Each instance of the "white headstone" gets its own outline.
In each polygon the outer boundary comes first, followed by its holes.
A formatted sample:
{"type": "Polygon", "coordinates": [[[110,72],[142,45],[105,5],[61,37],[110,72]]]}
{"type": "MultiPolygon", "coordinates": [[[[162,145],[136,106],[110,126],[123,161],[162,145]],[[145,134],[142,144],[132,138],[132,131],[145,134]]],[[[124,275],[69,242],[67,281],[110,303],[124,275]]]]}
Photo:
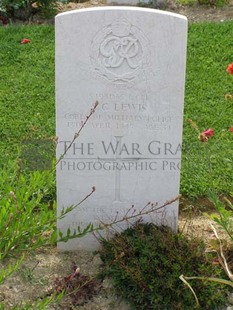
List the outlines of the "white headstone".
{"type": "MultiPolygon", "coordinates": [[[[68,228],[75,229],[79,225],[84,228],[90,222],[97,226],[101,221],[108,222],[126,213],[132,205],[139,211],[150,201],[161,204],[179,195],[180,168],[185,72],[187,29],[187,20],[184,16],[150,9],[123,7],[103,7],[99,8],[85,9],[59,14],[56,18],[56,105],[58,145],[57,150],[57,159],[64,152],[86,118],[93,104],[98,101],[99,105],[72,146],[57,166],[57,193],[58,215],[61,214],[62,209],[78,203],[90,192],[92,187],[96,186],[96,191],[77,208],[62,220],[58,221],[58,229],[65,233],[68,228]]],[[[168,225],[176,231],[178,214],[178,201],[158,213],[145,216],[143,220],[168,225]]],[[[71,250],[80,248],[93,250],[99,245],[93,235],[85,237],[58,244],[59,250],[71,250]]]]}

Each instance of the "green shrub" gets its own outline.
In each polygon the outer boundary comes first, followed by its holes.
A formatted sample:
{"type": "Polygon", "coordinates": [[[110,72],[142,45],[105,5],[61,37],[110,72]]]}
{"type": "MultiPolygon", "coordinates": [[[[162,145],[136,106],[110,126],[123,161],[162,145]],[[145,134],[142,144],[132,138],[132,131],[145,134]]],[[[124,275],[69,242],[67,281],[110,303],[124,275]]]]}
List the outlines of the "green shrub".
{"type": "Polygon", "coordinates": [[[26,253],[39,247],[54,244],[56,241],[56,226],[55,205],[54,201],[55,195],[55,186],[54,175],[49,171],[35,171],[31,173],[24,174],[17,166],[17,162],[8,162],[5,166],[1,167],[0,182],[0,204],[1,208],[0,217],[0,235],[1,239],[0,246],[0,261],[9,256],[15,255],[19,258],[22,253],[26,253]]]}
{"type": "Polygon", "coordinates": [[[30,0],[0,0],[0,11],[4,11],[9,18],[24,20],[28,20],[36,13],[41,13],[46,16],[48,16],[55,15],[56,11],[56,1],[54,0],[36,0],[38,1],[30,0]]]}
{"type": "MultiPolygon", "coordinates": [[[[192,310],[197,309],[193,295],[189,288],[185,286],[179,278],[180,274],[184,273],[187,275],[216,275],[222,272],[220,267],[211,264],[211,257],[206,257],[204,244],[200,240],[190,239],[182,235],[174,234],[170,229],[165,227],[159,228],[152,224],[137,224],[133,227],[128,229],[121,234],[116,235],[111,241],[103,239],[101,241],[103,247],[100,253],[105,266],[102,273],[102,277],[109,276],[113,278],[114,284],[119,294],[130,302],[132,309],[145,310],[192,310]]],[[[193,281],[192,286],[199,295],[199,299],[201,307],[206,310],[210,309],[212,310],[223,304],[226,296],[226,291],[223,286],[212,283],[211,284],[201,281],[193,281]]]]}

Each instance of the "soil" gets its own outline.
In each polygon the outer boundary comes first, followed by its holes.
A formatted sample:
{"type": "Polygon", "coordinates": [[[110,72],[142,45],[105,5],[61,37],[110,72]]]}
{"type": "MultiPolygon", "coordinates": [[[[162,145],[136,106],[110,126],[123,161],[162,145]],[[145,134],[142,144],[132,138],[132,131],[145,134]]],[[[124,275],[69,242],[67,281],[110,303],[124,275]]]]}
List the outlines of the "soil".
{"type": "MultiPolygon", "coordinates": [[[[31,303],[36,300],[42,299],[52,295],[56,286],[54,282],[58,279],[62,279],[72,273],[72,265],[75,264],[80,268],[80,275],[87,275],[91,277],[96,276],[100,268],[101,260],[99,256],[87,251],[78,251],[70,253],[61,253],[57,252],[56,248],[51,248],[47,249],[42,249],[31,255],[25,260],[23,264],[16,273],[8,278],[0,287],[0,305],[4,304],[6,309],[12,309],[14,305],[21,305],[22,309],[26,309],[25,302],[31,303]]],[[[101,284],[101,288],[96,295],[89,294],[89,299],[85,303],[85,299],[81,297],[80,304],[79,306],[73,306],[69,298],[65,298],[56,305],[49,306],[45,309],[51,310],[53,309],[62,310],[60,309],[69,310],[73,309],[88,310],[128,310],[127,304],[117,297],[110,280],[106,279],[101,284]]],[[[36,308],[34,306],[29,308],[30,309],[36,308]]]]}

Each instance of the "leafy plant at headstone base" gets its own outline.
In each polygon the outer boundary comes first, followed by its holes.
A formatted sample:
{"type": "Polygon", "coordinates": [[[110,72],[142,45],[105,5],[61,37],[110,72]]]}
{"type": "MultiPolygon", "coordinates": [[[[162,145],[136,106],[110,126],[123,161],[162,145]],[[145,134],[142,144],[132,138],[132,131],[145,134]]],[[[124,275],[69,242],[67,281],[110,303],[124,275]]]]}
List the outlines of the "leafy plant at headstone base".
{"type": "MultiPolygon", "coordinates": [[[[188,282],[188,280],[198,280],[205,281],[214,282],[222,284],[229,286],[233,288],[233,274],[230,268],[223,250],[223,245],[222,241],[219,237],[215,227],[211,224],[212,229],[214,233],[216,239],[211,240],[210,245],[212,251],[217,253],[218,258],[219,262],[226,274],[231,281],[216,277],[194,276],[189,277],[187,276],[181,275],[180,278],[191,290],[195,298],[197,304],[199,304],[198,296],[194,290],[188,282]]],[[[215,213],[210,215],[206,213],[204,214],[215,222],[229,237],[231,250],[233,249],[233,205],[229,199],[224,198],[226,205],[221,201],[215,193],[210,192],[208,196],[210,201],[212,202],[218,214],[215,213]]],[[[233,197],[232,192],[231,195],[233,197]]]]}
{"type": "MultiPolygon", "coordinates": [[[[78,203],[63,210],[57,219],[55,215],[55,210],[56,206],[54,200],[55,189],[54,178],[54,170],[36,171],[29,173],[22,170],[22,162],[20,159],[18,163],[7,163],[1,167],[0,184],[0,203],[1,207],[0,218],[0,260],[3,264],[3,268],[0,272],[0,284],[2,284],[7,277],[18,269],[26,256],[38,248],[53,245],[57,242],[56,220],[61,219],[78,207],[95,191],[95,187],[78,203]],[[8,263],[6,259],[10,257],[15,258],[14,262],[8,263]]],[[[109,223],[101,223],[95,228],[91,223],[82,229],[79,226],[75,231],[68,230],[66,234],[59,233],[58,242],[65,242],[74,238],[80,238],[91,232],[96,232],[100,230],[106,229],[124,221],[130,221],[142,216],[162,209],[176,201],[178,197],[166,202],[161,206],[151,203],[146,204],[141,210],[137,211],[132,206],[121,219],[117,217],[109,223]]],[[[40,301],[36,301],[33,305],[34,309],[43,309],[44,305],[59,299],[65,290],[65,286],[63,291],[60,290],[40,301]]],[[[74,136],[65,153],[63,153],[55,164],[56,166],[74,142],[79,136],[82,130],[97,107],[98,103],[96,102],[79,130],[74,136]]],[[[26,309],[26,304],[23,308],[26,309]]]]}
{"type": "MultiPolygon", "coordinates": [[[[23,160],[16,162],[9,162],[1,165],[0,184],[0,204],[1,208],[0,217],[0,260],[1,264],[0,277],[0,284],[2,284],[7,277],[17,270],[27,255],[39,248],[56,244],[57,239],[55,210],[56,206],[54,201],[55,193],[54,170],[35,171],[29,172],[27,168],[23,169],[23,160]],[[10,262],[7,258],[11,258],[10,262]]],[[[59,293],[57,292],[48,297],[44,298],[43,301],[36,301],[33,305],[34,309],[40,308],[41,309],[49,303],[53,302],[60,299],[63,292],[59,293]]],[[[81,237],[94,229],[91,224],[83,229],[79,228],[76,237],[81,237]]],[[[74,209],[92,194],[94,190],[92,190],[80,203],[63,211],[61,215],[58,219],[63,217],[74,209]]],[[[63,236],[63,240],[69,240],[69,230],[66,236],[63,236]]],[[[94,111],[92,109],[91,114],[87,116],[87,120],[94,111]]],[[[77,138],[81,130],[76,134],[75,138],[77,138]]],[[[28,305],[29,309],[33,306],[28,305]]],[[[25,304],[23,309],[27,308],[25,304]]]]}
{"type": "MultiPolygon", "coordinates": [[[[223,274],[222,270],[219,266],[212,263],[213,260],[212,253],[206,256],[204,243],[200,240],[186,237],[181,234],[175,234],[172,230],[167,227],[161,227],[159,228],[152,224],[141,224],[140,222],[120,234],[118,234],[110,240],[101,239],[102,248],[100,255],[104,263],[102,277],[108,276],[112,278],[117,292],[130,303],[132,309],[139,310],[174,310],[179,309],[192,310],[200,308],[193,301],[193,296],[189,288],[184,287],[183,283],[179,279],[180,273],[184,271],[189,275],[201,273],[205,275],[213,274],[217,276],[223,274]]],[[[223,286],[214,283],[210,286],[205,282],[197,281],[192,284],[200,295],[200,300],[201,308],[207,310],[212,310],[224,304],[227,291],[223,286]]]]}
{"type": "MultiPolygon", "coordinates": [[[[37,249],[54,243],[56,239],[56,230],[55,205],[51,199],[51,194],[54,188],[54,175],[49,171],[35,171],[30,174],[23,174],[18,166],[16,162],[8,162],[1,168],[0,181],[0,206],[1,210],[0,215],[0,260],[1,264],[0,273],[0,285],[11,275],[18,270],[26,257],[37,249]]],[[[53,295],[37,303],[38,307],[35,306],[34,309],[43,309],[42,306],[60,299],[61,296],[53,295]]],[[[22,309],[31,309],[33,307],[24,305],[22,309]]],[[[4,309],[4,305],[0,304],[1,308],[4,309]]],[[[14,309],[20,309],[18,306],[14,309]]]]}
{"type": "Polygon", "coordinates": [[[49,171],[42,171],[44,172],[35,171],[29,175],[25,175],[18,170],[16,163],[8,163],[1,169],[0,182],[0,203],[1,207],[0,218],[0,236],[1,240],[0,245],[0,259],[3,260],[7,257],[16,255],[19,256],[40,246],[47,243],[52,237],[54,240],[55,216],[55,205],[50,199],[50,194],[54,187],[54,175],[49,171]]]}
{"type": "MultiPolygon", "coordinates": [[[[0,272],[0,284],[2,284],[7,277],[17,270],[27,255],[39,248],[47,246],[54,245],[57,241],[55,205],[51,200],[51,190],[54,185],[54,178],[51,171],[36,171],[26,176],[21,172],[16,172],[16,166],[8,163],[7,168],[3,169],[0,179],[0,202],[1,206],[0,219],[0,236],[1,240],[0,245],[0,260],[2,263],[2,269],[0,272]],[[8,263],[8,258],[13,258],[13,262],[8,263]]],[[[155,212],[169,205],[178,199],[178,197],[170,201],[165,202],[161,207],[155,204],[149,203],[138,212],[133,207],[129,209],[125,215],[120,218],[115,218],[111,223],[101,223],[95,228],[91,223],[82,229],[79,227],[73,231],[68,230],[66,234],[59,234],[59,242],[65,242],[74,238],[79,238],[91,232],[97,232],[101,230],[106,229],[124,221],[130,221],[152,212],[155,212]]],[[[72,294],[71,290],[68,291],[63,282],[60,282],[60,289],[49,296],[45,296],[41,302],[36,302],[32,307],[37,310],[36,305],[52,303],[60,298],[60,294],[72,294]],[[62,286],[64,290],[60,290],[62,286]]],[[[95,191],[94,187],[91,192],[83,199],[79,203],[64,210],[59,218],[61,219],[80,205],[95,191]]],[[[73,288],[77,281],[69,288],[73,288]]],[[[79,290],[78,286],[75,290],[79,290]]]]}
{"type": "MultiPolygon", "coordinates": [[[[1,240],[0,245],[0,260],[4,260],[8,256],[19,256],[36,249],[41,246],[55,244],[57,240],[56,229],[56,218],[55,214],[56,206],[54,201],[55,195],[55,179],[54,177],[55,167],[51,170],[46,170],[42,171],[36,170],[29,172],[27,169],[27,160],[24,168],[24,160],[20,160],[17,162],[8,162],[4,165],[1,165],[0,184],[0,203],[1,207],[0,218],[0,236],[1,240]]],[[[75,206],[72,206],[63,211],[59,218],[63,217],[77,207],[95,191],[94,187],[91,192],[75,206]]],[[[67,151],[74,141],[80,135],[81,131],[90,117],[95,111],[97,104],[95,104],[79,131],[75,135],[67,151]]],[[[87,233],[88,227],[83,230],[79,229],[77,236],[81,236],[87,233]]],[[[58,164],[64,153],[55,164],[58,164]]],[[[68,235],[62,237],[68,239],[69,231],[68,235]]]]}

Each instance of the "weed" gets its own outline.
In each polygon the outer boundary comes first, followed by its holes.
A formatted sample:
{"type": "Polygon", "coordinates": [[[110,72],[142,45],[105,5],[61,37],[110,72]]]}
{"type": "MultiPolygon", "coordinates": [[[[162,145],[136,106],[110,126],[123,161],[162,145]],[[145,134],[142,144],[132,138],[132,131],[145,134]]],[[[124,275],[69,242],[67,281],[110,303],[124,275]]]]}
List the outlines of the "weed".
{"type": "Polygon", "coordinates": [[[70,300],[71,304],[74,306],[82,305],[88,301],[93,298],[94,294],[95,296],[99,290],[101,286],[101,285],[100,281],[96,280],[96,279],[86,275],[81,274],[80,272],[80,268],[79,268],[73,263],[72,269],[72,273],[69,275],[63,278],[56,278],[55,283],[55,289],[56,293],[60,294],[61,292],[65,292],[66,299],[70,300]]]}
{"type": "Polygon", "coordinates": [[[217,212],[217,214],[207,215],[206,213],[206,215],[216,222],[220,228],[222,228],[229,237],[231,242],[232,247],[233,245],[233,205],[231,201],[229,199],[225,198],[223,202],[222,202],[214,192],[209,192],[209,198],[210,200],[213,204],[217,212]]]}

